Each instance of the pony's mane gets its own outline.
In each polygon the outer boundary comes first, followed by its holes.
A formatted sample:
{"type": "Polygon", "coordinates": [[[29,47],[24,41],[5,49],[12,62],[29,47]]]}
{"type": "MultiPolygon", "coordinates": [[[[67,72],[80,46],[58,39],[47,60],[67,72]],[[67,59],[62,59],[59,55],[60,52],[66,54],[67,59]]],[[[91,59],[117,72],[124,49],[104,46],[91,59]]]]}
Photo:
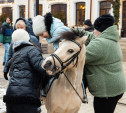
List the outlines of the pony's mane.
{"type": "Polygon", "coordinates": [[[82,38],[80,37],[84,36],[85,32],[84,30],[79,30],[78,28],[76,29],[72,29],[72,30],[68,32],[64,32],[62,33],[60,38],[59,39],[73,40],[75,40],[77,38],[82,38]]]}

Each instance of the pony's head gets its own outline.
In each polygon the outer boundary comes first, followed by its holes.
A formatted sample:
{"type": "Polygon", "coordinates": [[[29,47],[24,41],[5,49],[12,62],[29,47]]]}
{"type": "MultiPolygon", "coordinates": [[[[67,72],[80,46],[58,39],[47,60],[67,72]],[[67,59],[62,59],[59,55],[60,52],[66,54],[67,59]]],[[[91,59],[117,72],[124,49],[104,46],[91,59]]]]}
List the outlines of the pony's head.
{"type": "MultiPolygon", "coordinates": [[[[42,67],[46,70],[49,75],[55,75],[55,74],[64,70],[66,70],[77,66],[79,62],[83,62],[85,59],[85,45],[84,45],[88,37],[89,36],[82,36],[84,37],[79,36],[77,32],[65,32],[65,34],[64,32],[60,38],[61,39],[63,38],[64,39],[60,44],[60,46],[55,52],[45,59],[42,65],[42,67]]],[[[82,65],[84,65],[83,63],[82,65]]]]}

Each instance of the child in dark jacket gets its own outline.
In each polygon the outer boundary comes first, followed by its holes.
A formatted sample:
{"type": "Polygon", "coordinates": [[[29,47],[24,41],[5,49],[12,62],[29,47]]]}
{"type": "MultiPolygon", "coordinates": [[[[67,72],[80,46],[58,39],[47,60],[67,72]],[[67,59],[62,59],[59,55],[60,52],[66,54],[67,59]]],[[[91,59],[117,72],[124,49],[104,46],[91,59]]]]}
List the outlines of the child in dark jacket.
{"type": "Polygon", "coordinates": [[[11,77],[8,88],[6,94],[3,99],[3,100],[6,104],[7,109],[7,113],[37,113],[37,108],[41,105],[40,98],[40,90],[42,86],[42,79],[44,75],[45,77],[45,72],[42,68],[41,66],[43,61],[43,58],[41,54],[41,51],[37,48],[30,42],[29,43],[30,38],[28,33],[24,30],[23,29],[19,29],[15,31],[14,32],[12,35],[13,46],[14,52],[13,56],[11,59],[11,65],[9,74],[11,77]]]}

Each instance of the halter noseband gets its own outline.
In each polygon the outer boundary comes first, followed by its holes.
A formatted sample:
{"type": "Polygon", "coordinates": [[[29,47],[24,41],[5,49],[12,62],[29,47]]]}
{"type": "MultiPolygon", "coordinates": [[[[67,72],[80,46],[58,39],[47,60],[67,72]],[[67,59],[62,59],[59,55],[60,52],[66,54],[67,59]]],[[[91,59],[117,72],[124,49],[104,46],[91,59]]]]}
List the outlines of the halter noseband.
{"type": "Polygon", "coordinates": [[[61,71],[59,72],[62,72],[70,63],[71,65],[71,61],[72,63],[75,59],[76,58],[77,58],[75,66],[76,65],[77,67],[78,60],[78,56],[82,48],[80,44],[76,41],[74,40],[70,40],[79,46],[80,50],[71,57],[65,61],[63,63],[62,60],[54,53],[50,55],[53,57],[54,62],[54,66],[55,70],[56,68],[54,57],[58,60],[62,67],[61,71]],[[65,66],[64,63],[67,63],[65,66]]]}

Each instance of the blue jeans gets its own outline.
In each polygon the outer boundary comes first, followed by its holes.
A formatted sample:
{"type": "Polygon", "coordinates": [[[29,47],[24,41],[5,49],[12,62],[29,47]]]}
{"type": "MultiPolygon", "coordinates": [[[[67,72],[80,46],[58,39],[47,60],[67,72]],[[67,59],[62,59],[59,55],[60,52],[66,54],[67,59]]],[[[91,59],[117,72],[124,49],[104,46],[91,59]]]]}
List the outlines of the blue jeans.
{"type": "Polygon", "coordinates": [[[8,55],[10,44],[9,43],[5,43],[4,45],[5,47],[4,59],[3,63],[4,61],[6,64],[8,55]]]}

